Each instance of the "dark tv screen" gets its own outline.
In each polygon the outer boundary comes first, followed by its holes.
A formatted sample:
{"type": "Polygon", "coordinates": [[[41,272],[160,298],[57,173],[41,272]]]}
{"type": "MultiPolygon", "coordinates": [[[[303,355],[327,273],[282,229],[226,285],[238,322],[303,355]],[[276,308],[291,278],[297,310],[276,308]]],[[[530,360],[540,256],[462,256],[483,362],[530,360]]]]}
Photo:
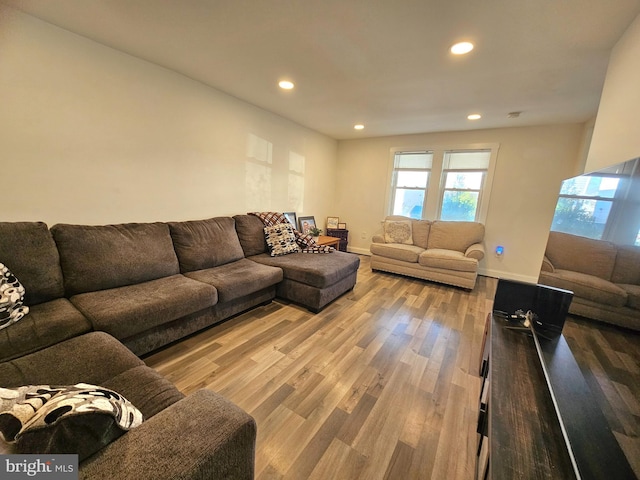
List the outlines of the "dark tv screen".
{"type": "Polygon", "coordinates": [[[493,307],[494,313],[504,315],[508,318],[520,310],[525,313],[530,311],[534,314],[533,327],[541,336],[554,338],[561,334],[573,296],[573,292],[540,284],[536,284],[500,279],[497,288],[493,307]]]}
{"type": "Polygon", "coordinates": [[[508,315],[513,315],[516,311],[521,310],[526,313],[529,310],[533,310],[535,303],[537,285],[533,284],[503,279],[499,279],[496,292],[494,299],[493,310],[499,312],[503,312],[508,315]]]}
{"type": "Polygon", "coordinates": [[[534,328],[536,332],[546,337],[550,336],[554,337],[561,334],[573,296],[573,292],[557,288],[544,285],[537,285],[537,292],[534,312],[538,318],[534,320],[534,328]]]}

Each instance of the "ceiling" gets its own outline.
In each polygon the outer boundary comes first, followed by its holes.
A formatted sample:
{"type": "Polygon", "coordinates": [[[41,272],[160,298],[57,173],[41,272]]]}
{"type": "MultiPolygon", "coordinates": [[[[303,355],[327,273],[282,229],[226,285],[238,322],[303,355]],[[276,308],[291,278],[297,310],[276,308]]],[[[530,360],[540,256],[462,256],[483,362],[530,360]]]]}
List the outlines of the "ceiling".
{"type": "Polygon", "coordinates": [[[640,0],[178,0],[0,0],[5,3],[60,27],[180,73],[336,139],[342,139],[416,133],[589,121],[596,114],[610,51],[640,11],[640,0]],[[459,40],[471,40],[477,47],[467,56],[455,57],[447,49],[459,40]],[[281,91],[276,84],[285,77],[297,85],[293,91],[281,91]],[[469,113],[482,113],[481,120],[471,121],[466,118],[469,113]],[[352,129],[357,122],[366,125],[362,132],[352,129]],[[508,112],[521,111],[519,118],[508,118],[508,112]]]}

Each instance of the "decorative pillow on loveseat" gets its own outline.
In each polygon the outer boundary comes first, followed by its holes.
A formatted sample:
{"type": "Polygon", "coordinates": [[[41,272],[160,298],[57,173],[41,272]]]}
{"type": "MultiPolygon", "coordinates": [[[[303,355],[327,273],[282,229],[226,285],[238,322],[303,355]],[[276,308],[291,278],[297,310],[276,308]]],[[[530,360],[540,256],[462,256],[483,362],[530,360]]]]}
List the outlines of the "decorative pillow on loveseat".
{"type": "Polygon", "coordinates": [[[73,386],[65,386],[33,385],[9,389],[0,388],[0,434],[5,441],[15,445],[16,453],[26,454],[73,453],[78,454],[81,461],[99,450],[129,430],[141,424],[143,420],[141,412],[127,400],[116,392],[97,386],[79,383],[73,386]]]}
{"type": "Polygon", "coordinates": [[[271,226],[268,226],[264,228],[265,237],[272,256],[279,256],[300,251],[292,225],[287,223],[282,223],[271,226]]]}
{"type": "Polygon", "coordinates": [[[412,230],[412,222],[409,220],[385,220],[383,223],[383,227],[385,243],[395,243],[413,245],[412,230]]]}
{"type": "Polygon", "coordinates": [[[23,304],[24,300],[25,289],[18,280],[4,264],[0,263],[0,329],[5,328],[14,323],[22,319],[29,312],[29,308],[23,304]]]}

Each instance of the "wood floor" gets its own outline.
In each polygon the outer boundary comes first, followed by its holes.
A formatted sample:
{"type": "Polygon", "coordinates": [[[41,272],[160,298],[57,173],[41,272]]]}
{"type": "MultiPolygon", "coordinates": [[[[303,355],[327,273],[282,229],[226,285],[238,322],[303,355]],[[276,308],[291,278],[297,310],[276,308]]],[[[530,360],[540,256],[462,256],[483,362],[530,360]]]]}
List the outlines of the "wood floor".
{"type": "MultiPolygon", "coordinates": [[[[276,302],[256,309],[171,346],[144,359],[147,364],[172,380],[185,395],[203,387],[219,392],[249,412],[257,420],[256,479],[470,479],[474,478],[479,387],[478,359],[485,318],[490,310],[497,280],[481,276],[473,292],[389,274],[371,272],[368,257],[362,255],[357,286],[317,315],[297,306],[276,302]]],[[[589,381],[628,456],[640,457],[640,337],[626,332],[569,320],[564,332],[586,372],[589,381]]]]}

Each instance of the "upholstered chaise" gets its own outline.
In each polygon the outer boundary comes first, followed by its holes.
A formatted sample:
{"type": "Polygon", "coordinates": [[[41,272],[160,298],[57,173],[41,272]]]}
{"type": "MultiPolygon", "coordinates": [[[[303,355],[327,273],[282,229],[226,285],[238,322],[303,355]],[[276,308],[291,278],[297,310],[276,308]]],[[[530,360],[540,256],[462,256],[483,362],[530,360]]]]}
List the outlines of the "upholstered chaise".
{"type": "Polygon", "coordinates": [[[304,306],[314,312],[318,312],[332,301],[354,287],[357,277],[357,272],[360,262],[359,258],[353,254],[337,251],[326,254],[293,253],[286,255],[273,257],[269,254],[264,233],[264,223],[255,215],[238,215],[234,217],[236,224],[236,230],[245,255],[251,261],[267,266],[280,268],[283,273],[283,279],[276,287],[277,296],[304,306]]]}

